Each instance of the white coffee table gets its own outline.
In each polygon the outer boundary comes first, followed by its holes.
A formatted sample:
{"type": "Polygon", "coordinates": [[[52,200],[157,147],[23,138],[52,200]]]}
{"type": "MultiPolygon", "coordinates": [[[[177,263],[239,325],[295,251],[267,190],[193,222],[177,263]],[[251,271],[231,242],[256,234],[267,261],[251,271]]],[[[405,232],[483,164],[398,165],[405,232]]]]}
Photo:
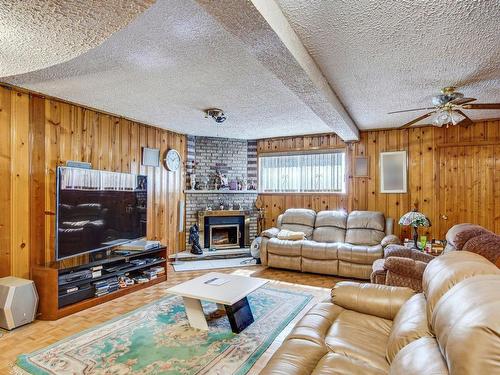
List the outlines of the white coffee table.
{"type": "Polygon", "coordinates": [[[201,276],[167,289],[169,293],[183,297],[186,312],[190,325],[194,328],[204,330],[208,330],[208,326],[205,315],[203,311],[201,301],[207,301],[216,303],[220,309],[224,309],[228,317],[233,332],[239,333],[254,321],[253,316],[247,298],[248,295],[268,282],[268,280],[250,277],[213,272],[201,276]],[[227,280],[227,282],[221,285],[214,285],[206,284],[207,280],[212,280],[217,278],[227,280]]]}

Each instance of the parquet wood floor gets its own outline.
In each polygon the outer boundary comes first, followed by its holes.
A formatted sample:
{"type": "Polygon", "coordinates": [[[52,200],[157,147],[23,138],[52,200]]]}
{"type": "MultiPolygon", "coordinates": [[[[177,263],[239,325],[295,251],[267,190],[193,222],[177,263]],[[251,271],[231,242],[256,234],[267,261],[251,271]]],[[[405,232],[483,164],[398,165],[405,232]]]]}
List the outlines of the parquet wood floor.
{"type": "MultiPolygon", "coordinates": [[[[122,297],[106,303],[55,321],[36,321],[32,324],[4,333],[0,338],[0,374],[8,374],[19,354],[29,353],[47,346],[67,337],[110,320],[160,298],[166,294],[166,288],[215,270],[199,271],[175,272],[169,265],[167,281],[122,297]]],[[[250,266],[252,267],[221,269],[215,271],[238,274],[269,279],[274,286],[307,291],[316,297],[311,304],[328,297],[331,287],[341,279],[334,277],[301,273],[291,271],[272,269],[261,266],[250,266]]],[[[257,374],[276,350],[296,322],[308,308],[306,308],[296,319],[292,321],[253,367],[250,373],[257,374]]]]}

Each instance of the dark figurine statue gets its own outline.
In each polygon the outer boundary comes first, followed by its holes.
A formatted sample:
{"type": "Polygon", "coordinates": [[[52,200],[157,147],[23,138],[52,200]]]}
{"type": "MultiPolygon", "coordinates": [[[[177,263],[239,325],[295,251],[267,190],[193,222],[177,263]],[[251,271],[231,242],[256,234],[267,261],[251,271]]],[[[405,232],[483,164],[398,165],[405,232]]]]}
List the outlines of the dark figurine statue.
{"type": "Polygon", "coordinates": [[[198,255],[203,254],[203,251],[200,245],[199,240],[199,229],[196,223],[190,227],[189,232],[189,244],[191,244],[191,253],[194,254],[198,255]]]}

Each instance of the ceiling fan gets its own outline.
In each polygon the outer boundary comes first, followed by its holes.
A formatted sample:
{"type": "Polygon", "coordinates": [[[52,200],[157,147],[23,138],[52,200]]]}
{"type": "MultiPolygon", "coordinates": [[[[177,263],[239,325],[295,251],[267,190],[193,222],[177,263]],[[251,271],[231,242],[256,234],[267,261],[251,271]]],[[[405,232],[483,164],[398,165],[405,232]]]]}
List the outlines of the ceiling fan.
{"type": "Polygon", "coordinates": [[[465,110],[477,109],[484,110],[500,109],[500,103],[482,103],[468,104],[478,99],[472,98],[467,98],[461,93],[456,91],[456,87],[450,86],[442,89],[440,94],[432,98],[432,103],[435,107],[429,107],[405,110],[389,112],[388,114],[425,110],[433,110],[404,124],[399,128],[406,128],[431,116],[434,116],[432,125],[440,127],[444,125],[447,127],[450,125],[467,125],[472,124],[473,121],[462,111],[465,110]]]}

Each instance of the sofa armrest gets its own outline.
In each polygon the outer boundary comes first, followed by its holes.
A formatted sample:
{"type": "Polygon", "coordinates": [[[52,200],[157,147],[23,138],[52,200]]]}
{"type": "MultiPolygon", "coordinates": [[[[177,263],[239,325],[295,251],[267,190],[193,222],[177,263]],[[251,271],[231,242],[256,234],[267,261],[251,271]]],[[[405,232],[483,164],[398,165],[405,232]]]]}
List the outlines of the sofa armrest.
{"type": "Polygon", "coordinates": [[[263,237],[270,238],[276,238],[278,234],[280,231],[280,229],[275,227],[271,227],[273,228],[270,228],[261,232],[261,236],[263,237]]]}
{"type": "Polygon", "coordinates": [[[384,269],[392,273],[405,277],[421,280],[427,264],[426,262],[417,261],[412,259],[399,257],[390,257],[385,260],[384,265],[384,269]]]}
{"type": "Polygon", "coordinates": [[[396,235],[390,234],[391,235],[387,235],[382,239],[381,244],[384,248],[389,245],[401,245],[401,241],[400,240],[396,235]]]}
{"type": "Polygon", "coordinates": [[[434,257],[421,251],[414,249],[410,249],[404,246],[400,245],[388,245],[384,250],[384,258],[395,257],[409,258],[415,260],[421,261],[427,263],[434,259],[434,257]]]}
{"type": "Polygon", "coordinates": [[[268,253],[267,251],[268,243],[270,239],[267,237],[262,236],[261,239],[259,251],[260,252],[259,256],[260,255],[261,264],[265,266],[268,264],[268,253]]]}
{"type": "Polygon", "coordinates": [[[350,310],[387,319],[393,320],[402,305],[415,293],[412,289],[404,287],[395,287],[376,284],[349,282],[351,281],[344,281],[336,284],[332,290],[332,302],[337,305],[350,310]]]}

